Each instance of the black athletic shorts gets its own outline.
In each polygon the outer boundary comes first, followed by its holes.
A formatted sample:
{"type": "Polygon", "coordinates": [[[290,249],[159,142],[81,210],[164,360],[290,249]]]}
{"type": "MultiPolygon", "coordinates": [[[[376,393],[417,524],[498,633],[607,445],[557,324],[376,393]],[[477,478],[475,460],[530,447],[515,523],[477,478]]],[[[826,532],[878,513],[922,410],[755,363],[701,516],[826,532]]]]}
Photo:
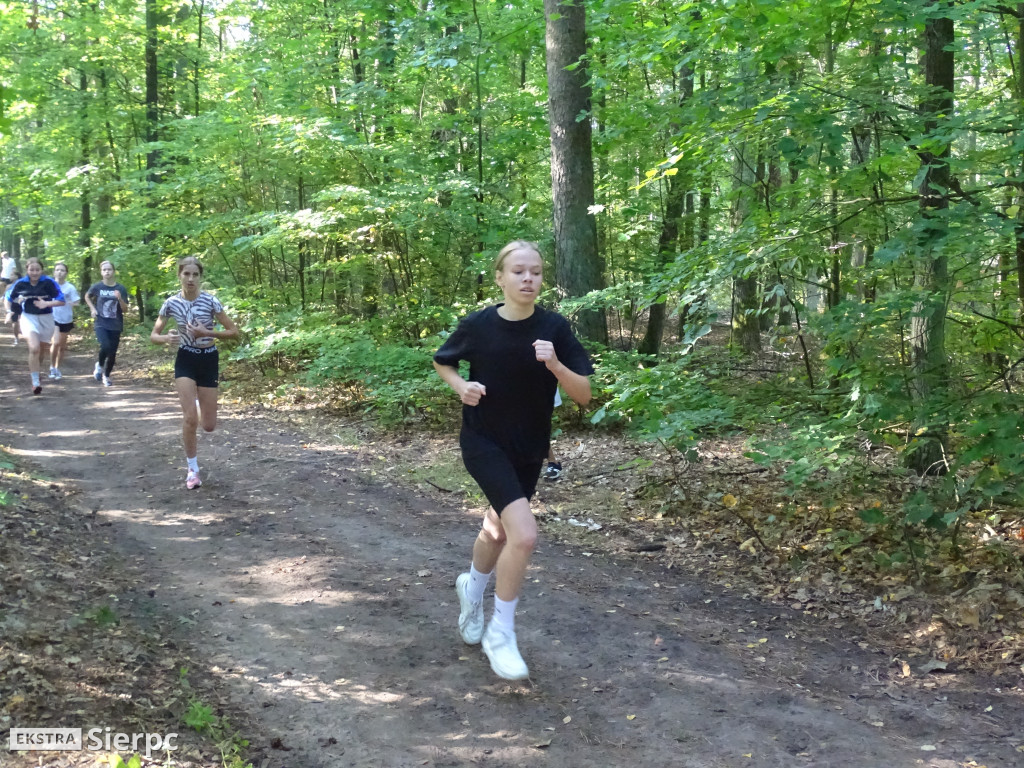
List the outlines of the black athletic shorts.
{"type": "Polygon", "coordinates": [[[499,516],[505,507],[520,498],[532,499],[544,461],[523,461],[509,455],[493,441],[470,430],[463,429],[460,435],[460,443],[464,465],[480,487],[490,504],[499,516]]]}
{"type": "Polygon", "coordinates": [[[217,388],[219,378],[219,353],[216,347],[198,348],[180,346],[177,353],[174,372],[175,378],[188,378],[194,380],[198,387],[217,388]]]}
{"type": "Polygon", "coordinates": [[[69,333],[74,327],[74,322],[68,323],[56,323],[57,329],[62,333],[69,333]]]}

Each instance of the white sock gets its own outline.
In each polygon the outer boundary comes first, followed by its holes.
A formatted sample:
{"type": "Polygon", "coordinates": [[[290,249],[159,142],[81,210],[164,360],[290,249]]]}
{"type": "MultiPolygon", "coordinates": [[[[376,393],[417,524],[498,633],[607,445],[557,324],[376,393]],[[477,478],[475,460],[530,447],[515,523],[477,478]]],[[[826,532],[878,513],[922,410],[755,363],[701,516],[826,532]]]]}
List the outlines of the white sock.
{"type": "Polygon", "coordinates": [[[40,374],[37,372],[31,372],[31,376],[32,382],[34,386],[39,386],[40,382],[40,374]]]}
{"type": "Polygon", "coordinates": [[[505,601],[495,596],[494,603],[494,611],[492,615],[491,623],[497,627],[508,633],[514,633],[515,629],[515,611],[518,601],[518,597],[511,601],[505,601]]]}
{"type": "Polygon", "coordinates": [[[480,572],[471,564],[470,573],[470,582],[467,589],[467,595],[471,601],[476,602],[482,601],[485,590],[494,571],[485,574],[480,572]]]}
{"type": "Polygon", "coordinates": [[[196,455],[195,457],[187,457],[187,463],[189,471],[198,472],[199,470],[198,459],[196,455]]]}

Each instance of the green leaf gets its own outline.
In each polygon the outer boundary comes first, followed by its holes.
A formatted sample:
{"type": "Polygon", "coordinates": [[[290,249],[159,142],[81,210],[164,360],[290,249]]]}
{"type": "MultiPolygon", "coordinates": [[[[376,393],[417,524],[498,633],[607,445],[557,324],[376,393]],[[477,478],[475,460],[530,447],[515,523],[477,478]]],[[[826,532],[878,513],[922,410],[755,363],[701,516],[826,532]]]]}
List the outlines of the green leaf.
{"type": "Polygon", "coordinates": [[[859,518],[866,523],[878,525],[886,523],[888,519],[884,512],[879,508],[870,508],[861,510],[857,513],[859,518]]]}

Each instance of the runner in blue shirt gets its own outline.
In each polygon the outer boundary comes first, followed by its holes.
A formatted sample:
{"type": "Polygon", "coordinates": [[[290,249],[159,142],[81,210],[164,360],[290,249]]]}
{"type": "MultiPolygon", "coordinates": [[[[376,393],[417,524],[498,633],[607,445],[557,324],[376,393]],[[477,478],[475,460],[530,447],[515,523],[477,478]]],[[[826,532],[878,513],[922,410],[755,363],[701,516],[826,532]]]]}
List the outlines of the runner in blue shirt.
{"type": "MultiPolygon", "coordinates": [[[[38,396],[42,391],[39,374],[42,344],[49,345],[54,331],[53,307],[65,305],[64,295],[56,282],[43,274],[43,264],[38,258],[32,257],[25,262],[26,276],[16,281],[5,294],[5,302],[8,313],[12,312],[12,306],[16,304],[21,307],[20,329],[27,342],[29,350],[29,367],[32,383],[32,393],[38,396]]],[[[48,357],[49,348],[45,352],[48,357]]]]}

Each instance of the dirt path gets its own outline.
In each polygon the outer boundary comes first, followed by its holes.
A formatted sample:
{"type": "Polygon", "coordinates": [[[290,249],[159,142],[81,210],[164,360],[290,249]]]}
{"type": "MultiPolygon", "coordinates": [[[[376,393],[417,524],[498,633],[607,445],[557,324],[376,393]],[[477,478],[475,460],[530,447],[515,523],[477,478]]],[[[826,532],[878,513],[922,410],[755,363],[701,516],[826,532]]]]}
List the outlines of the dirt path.
{"type": "Polygon", "coordinates": [[[530,683],[511,686],[494,678],[480,650],[462,645],[455,628],[454,578],[465,567],[478,516],[382,482],[342,447],[310,443],[269,420],[222,410],[221,429],[199,441],[205,484],[196,492],[184,491],[177,404],[169,391],[117,377],[109,390],[91,379],[91,360],[78,353],[68,361],[64,379],[34,398],[28,391],[23,349],[0,348],[0,382],[7,444],[43,470],[79,487],[82,505],[114,523],[105,531],[125,556],[144,560],[150,583],[121,596],[122,610],[159,621],[200,648],[220,686],[249,717],[256,768],[463,766],[578,768],[617,766],[835,766],[1024,766],[1024,708],[1019,698],[993,690],[989,681],[966,679],[928,689],[894,680],[889,658],[866,650],[828,625],[682,580],[681,574],[611,559],[543,539],[521,603],[518,640],[533,673],[530,683]]]}

